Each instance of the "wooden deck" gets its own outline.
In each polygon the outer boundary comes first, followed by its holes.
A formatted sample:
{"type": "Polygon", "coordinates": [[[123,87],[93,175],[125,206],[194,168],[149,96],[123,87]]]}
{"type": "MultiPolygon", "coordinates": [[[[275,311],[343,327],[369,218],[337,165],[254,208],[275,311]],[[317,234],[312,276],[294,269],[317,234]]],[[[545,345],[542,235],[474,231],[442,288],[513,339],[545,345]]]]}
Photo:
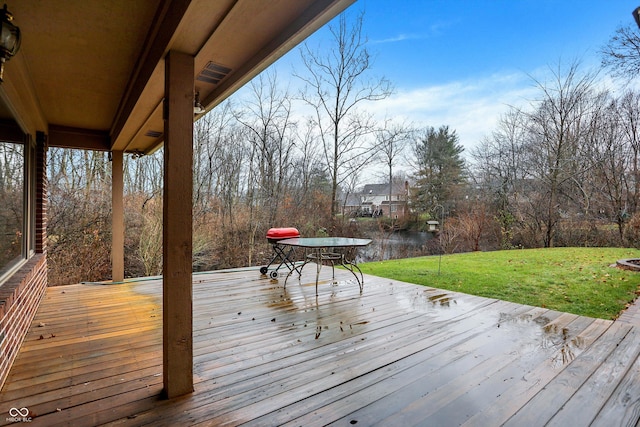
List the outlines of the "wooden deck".
{"type": "Polygon", "coordinates": [[[316,299],[313,269],[306,269],[302,282],[290,279],[285,291],[281,283],[261,278],[257,269],[194,275],[194,394],[173,400],[162,400],[161,282],[150,278],[121,285],[77,285],[49,288],[0,397],[0,425],[10,425],[19,420],[9,415],[11,408],[29,408],[32,426],[157,425],[212,425],[371,426],[536,425],[587,426],[636,425],[640,414],[640,338],[635,326],[460,294],[367,276],[362,295],[349,272],[336,271],[337,283],[330,282],[330,269],[324,268],[316,299]]]}

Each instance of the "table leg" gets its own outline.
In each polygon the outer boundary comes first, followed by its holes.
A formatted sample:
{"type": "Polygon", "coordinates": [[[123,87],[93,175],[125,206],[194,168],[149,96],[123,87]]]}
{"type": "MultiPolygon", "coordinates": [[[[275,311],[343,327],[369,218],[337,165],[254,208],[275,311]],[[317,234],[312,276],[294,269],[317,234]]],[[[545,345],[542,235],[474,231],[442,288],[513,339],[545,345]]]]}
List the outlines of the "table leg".
{"type": "Polygon", "coordinates": [[[318,289],[319,277],[321,270],[324,261],[330,261],[332,264],[333,279],[335,280],[335,261],[337,261],[349,271],[353,274],[360,288],[360,293],[363,293],[364,277],[362,271],[356,264],[345,257],[343,253],[323,252],[323,248],[313,248],[310,254],[305,255],[305,259],[302,265],[298,268],[291,268],[285,279],[284,284],[285,288],[288,279],[295,269],[301,278],[303,268],[311,261],[316,262],[316,276],[315,285],[316,297],[318,294],[318,289]]]}
{"type": "Polygon", "coordinates": [[[286,283],[288,279],[294,271],[297,271],[299,275],[299,279],[300,278],[302,274],[302,270],[304,267],[308,262],[308,259],[305,255],[305,259],[302,265],[293,269],[290,270],[285,279],[283,288],[284,286],[286,289],[286,283]]]}
{"type": "Polygon", "coordinates": [[[357,281],[359,285],[360,290],[361,294],[363,291],[364,279],[363,274],[361,270],[355,263],[348,260],[343,256],[341,262],[342,265],[353,274],[357,281]],[[360,278],[358,276],[354,270],[355,269],[357,269],[360,274],[360,278]]]}
{"type": "Polygon", "coordinates": [[[315,283],[315,288],[316,296],[318,296],[318,285],[319,275],[321,270],[322,264],[322,249],[318,248],[315,255],[316,257],[317,271],[315,283]]]}

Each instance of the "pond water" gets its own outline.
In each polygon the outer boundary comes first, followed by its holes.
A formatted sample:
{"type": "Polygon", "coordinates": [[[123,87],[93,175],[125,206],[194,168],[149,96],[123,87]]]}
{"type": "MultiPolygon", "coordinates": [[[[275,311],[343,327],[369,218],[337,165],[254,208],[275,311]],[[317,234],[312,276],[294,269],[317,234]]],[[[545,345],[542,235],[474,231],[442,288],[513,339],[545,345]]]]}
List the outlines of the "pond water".
{"type": "Polygon", "coordinates": [[[372,239],[372,243],[365,248],[360,250],[357,259],[358,262],[362,262],[375,261],[431,254],[433,249],[438,247],[437,240],[434,242],[434,233],[415,231],[396,231],[391,233],[387,232],[377,232],[367,237],[372,239]]]}

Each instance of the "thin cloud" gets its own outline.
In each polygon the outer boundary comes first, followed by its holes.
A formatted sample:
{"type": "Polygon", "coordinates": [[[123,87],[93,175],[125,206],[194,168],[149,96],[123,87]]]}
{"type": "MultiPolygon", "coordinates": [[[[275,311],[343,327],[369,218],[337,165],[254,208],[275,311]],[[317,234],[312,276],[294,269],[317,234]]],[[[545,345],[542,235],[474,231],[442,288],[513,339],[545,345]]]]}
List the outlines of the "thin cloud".
{"type": "Polygon", "coordinates": [[[445,30],[453,25],[453,22],[448,22],[441,21],[433,23],[429,26],[429,30],[428,34],[422,33],[421,34],[415,33],[401,33],[397,35],[382,39],[371,40],[371,44],[377,44],[396,43],[405,41],[422,40],[440,36],[445,32],[445,30]]]}
{"type": "Polygon", "coordinates": [[[429,38],[425,35],[409,34],[399,34],[399,35],[383,39],[369,41],[373,44],[378,44],[395,43],[410,40],[417,40],[429,38]]]}

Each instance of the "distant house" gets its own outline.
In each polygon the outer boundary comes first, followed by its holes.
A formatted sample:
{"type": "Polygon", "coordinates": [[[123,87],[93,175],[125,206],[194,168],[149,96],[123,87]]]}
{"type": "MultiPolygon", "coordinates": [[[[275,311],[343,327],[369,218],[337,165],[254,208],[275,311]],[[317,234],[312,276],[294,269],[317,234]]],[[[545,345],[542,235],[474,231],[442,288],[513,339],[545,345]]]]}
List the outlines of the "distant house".
{"type": "Polygon", "coordinates": [[[400,218],[405,216],[407,212],[408,188],[408,182],[403,183],[394,183],[390,189],[389,184],[365,184],[361,192],[348,195],[344,204],[344,213],[352,216],[361,216],[378,217],[383,216],[395,218],[400,218]]]}
{"type": "Polygon", "coordinates": [[[352,193],[345,195],[343,193],[342,198],[343,202],[342,203],[343,214],[354,216],[353,213],[359,211],[361,204],[361,197],[360,193],[352,193]]]}

